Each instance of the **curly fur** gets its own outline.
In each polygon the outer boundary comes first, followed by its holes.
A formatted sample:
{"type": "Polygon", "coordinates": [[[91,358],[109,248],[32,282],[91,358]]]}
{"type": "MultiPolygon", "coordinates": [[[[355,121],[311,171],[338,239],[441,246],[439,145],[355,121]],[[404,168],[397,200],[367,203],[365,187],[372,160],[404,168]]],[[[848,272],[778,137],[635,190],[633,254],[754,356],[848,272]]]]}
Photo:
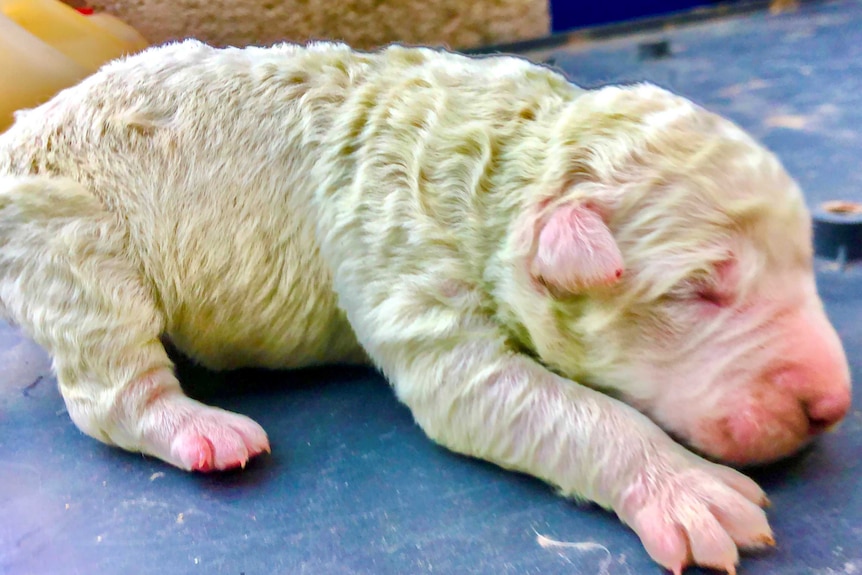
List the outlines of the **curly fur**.
{"type": "Polygon", "coordinates": [[[444,52],[394,46],[370,55],[332,44],[220,50],[186,41],[116,62],[41,107],[22,114],[0,141],[0,299],[7,315],[51,353],[69,413],[81,429],[102,441],[153,454],[183,468],[204,470],[239,465],[269,446],[264,431],[248,418],[207,407],[182,396],[160,337],[215,370],[249,365],[282,368],[337,362],[371,363],[381,369],[428,436],[449,448],[542,478],[569,494],[612,508],[636,530],[655,559],[678,572],[687,561],[733,570],[738,548],[771,543],[761,490],[744,476],[687,452],[652,421],[711,455],[743,463],[784,456],[808,441],[810,420],[836,422],[848,408],[849,377],[841,346],[821,310],[813,283],[808,217],[800,192],[776,159],[732,124],[649,84],[584,92],[553,71],[507,56],[472,59],[444,52]]]}

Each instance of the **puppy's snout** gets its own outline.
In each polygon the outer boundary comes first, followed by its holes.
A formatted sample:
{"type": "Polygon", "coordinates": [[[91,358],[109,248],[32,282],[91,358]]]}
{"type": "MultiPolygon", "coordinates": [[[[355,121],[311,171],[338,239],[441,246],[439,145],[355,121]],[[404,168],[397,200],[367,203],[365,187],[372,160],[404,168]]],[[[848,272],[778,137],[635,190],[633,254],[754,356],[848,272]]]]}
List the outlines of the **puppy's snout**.
{"type": "Polygon", "coordinates": [[[849,385],[823,394],[803,404],[809,423],[809,435],[816,435],[835,427],[847,414],[851,404],[851,395],[849,385]]]}
{"type": "Polygon", "coordinates": [[[774,347],[769,362],[770,367],[741,388],[745,390],[744,399],[728,395],[720,417],[707,418],[694,437],[695,445],[705,452],[727,461],[739,464],[765,463],[789,455],[808,443],[811,438],[835,426],[845,417],[850,409],[852,396],[849,366],[842,345],[834,330],[821,313],[806,313],[797,316],[783,326],[783,345],[774,347]]]}
{"type": "Polygon", "coordinates": [[[819,340],[810,341],[807,348],[797,349],[796,360],[790,365],[772,375],[771,384],[777,386],[782,393],[789,393],[795,397],[807,419],[808,435],[815,435],[828,430],[840,422],[847,414],[850,408],[852,398],[849,371],[842,347],[830,338],[825,337],[819,340]]]}

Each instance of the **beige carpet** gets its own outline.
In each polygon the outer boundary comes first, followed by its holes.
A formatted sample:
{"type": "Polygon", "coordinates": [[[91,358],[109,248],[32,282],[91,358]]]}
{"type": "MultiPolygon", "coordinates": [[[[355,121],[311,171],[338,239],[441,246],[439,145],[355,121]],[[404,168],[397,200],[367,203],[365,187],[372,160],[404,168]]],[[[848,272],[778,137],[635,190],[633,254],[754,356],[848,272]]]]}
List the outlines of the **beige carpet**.
{"type": "Polygon", "coordinates": [[[393,42],[446,46],[461,48],[539,37],[550,32],[548,0],[179,0],[88,0],[87,5],[111,12],[135,27],[154,44],[191,36],[216,45],[265,45],[285,40],[302,42],[311,39],[334,39],[344,41],[358,48],[369,48],[393,42]]]}

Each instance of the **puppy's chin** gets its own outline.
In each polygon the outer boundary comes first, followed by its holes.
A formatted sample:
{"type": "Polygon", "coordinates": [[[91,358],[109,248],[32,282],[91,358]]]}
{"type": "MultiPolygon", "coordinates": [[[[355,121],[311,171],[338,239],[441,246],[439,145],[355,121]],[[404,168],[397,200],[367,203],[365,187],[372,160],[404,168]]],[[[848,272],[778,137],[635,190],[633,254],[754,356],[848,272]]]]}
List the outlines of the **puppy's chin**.
{"type": "Polygon", "coordinates": [[[670,432],[674,439],[688,447],[693,451],[711,460],[739,467],[756,466],[775,462],[790,456],[807,446],[820,430],[813,430],[803,408],[786,404],[779,410],[765,404],[741,403],[734,408],[718,414],[692,419],[693,423],[670,432]]]}
{"type": "Polygon", "coordinates": [[[802,449],[822,430],[812,426],[803,406],[792,395],[763,393],[762,389],[749,391],[731,387],[733,393],[712,394],[708,397],[688,397],[685,401],[667,397],[651,402],[639,402],[621,398],[646,415],[679,444],[707,459],[737,467],[757,466],[774,462],[790,456],[802,449]]]}

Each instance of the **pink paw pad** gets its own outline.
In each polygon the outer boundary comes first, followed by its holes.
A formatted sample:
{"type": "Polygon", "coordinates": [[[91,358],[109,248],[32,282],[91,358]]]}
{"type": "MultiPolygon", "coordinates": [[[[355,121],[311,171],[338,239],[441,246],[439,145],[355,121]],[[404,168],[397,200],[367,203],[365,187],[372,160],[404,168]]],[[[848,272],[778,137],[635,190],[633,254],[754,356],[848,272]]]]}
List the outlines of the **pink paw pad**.
{"type": "Polygon", "coordinates": [[[185,396],[177,394],[165,398],[151,408],[149,431],[145,433],[145,451],[156,455],[182,469],[205,472],[245,467],[249,459],[262,453],[271,451],[265,431],[257,423],[245,416],[202,404],[185,396]]]}
{"type": "Polygon", "coordinates": [[[191,470],[204,472],[213,470],[213,448],[209,441],[204,437],[194,434],[182,434],[175,438],[172,447],[172,451],[176,458],[182,462],[184,467],[191,470]]]}
{"type": "Polygon", "coordinates": [[[250,458],[271,450],[264,431],[253,421],[238,415],[217,410],[217,417],[208,417],[202,420],[189,422],[186,429],[178,433],[172,441],[171,450],[173,457],[181,467],[191,470],[205,472],[230,469],[238,467],[244,468],[250,458]]]}
{"type": "Polygon", "coordinates": [[[650,470],[627,491],[619,509],[620,517],[636,531],[650,556],[657,562],[678,575],[689,565],[699,565],[734,575],[739,558],[739,549],[755,549],[775,544],[765,513],[760,506],[768,502],[763,492],[754,482],[736,471],[689,456],[688,465],[682,464],[676,470],[666,463],[658,470],[650,470]],[[666,474],[661,480],[654,479],[661,474],[666,474]]]}

